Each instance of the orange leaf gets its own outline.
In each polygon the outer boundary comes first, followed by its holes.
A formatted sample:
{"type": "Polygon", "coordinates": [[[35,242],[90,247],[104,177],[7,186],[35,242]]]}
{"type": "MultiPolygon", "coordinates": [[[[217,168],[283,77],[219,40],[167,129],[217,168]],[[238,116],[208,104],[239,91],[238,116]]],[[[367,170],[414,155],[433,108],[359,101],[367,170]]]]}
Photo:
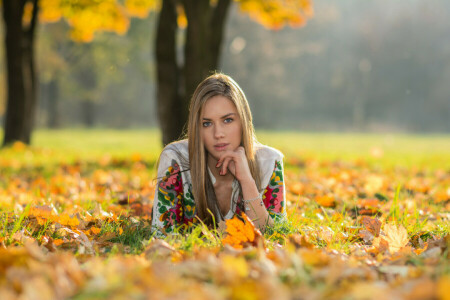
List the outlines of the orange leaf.
{"type": "Polygon", "coordinates": [[[227,244],[237,249],[241,249],[249,245],[253,246],[257,246],[260,240],[262,241],[263,239],[261,232],[257,229],[255,227],[253,223],[243,211],[240,216],[236,215],[231,219],[226,220],[226,237],[222,239],[223,245],[227,244]]]}
{"type": "Polygon", "coordinates": [[[101,228],[93,227],[91,228],[90,229],[91,233],[95,235],[99,234],[101,230],[101,228]]]}
{"type": "Polygon", "coordinates": [[[64,243],[65,242],[61,239],[55,239],[54,241],[53,239],[53,244],[56,246],[58,246],[64,243]]]}
{"type": "Polygon", "coordinates": [[[36,217],[36,219],[38,223],[38,224],[42,226],[46,224],[47,220],[46,222],[46,219],[40,217],[36,217]]]}
{"type": "Polygon", "coordinates": [[[303,187],[302,183],[298,182],[296,182],[296,183],[289,186],[289,188],[290,192],[297,195],[301,195],[303,192],[304,187],[303,187]]]}
{"type": "Polygon", "coordinates": [[[315,199],[318,204],[325,207],[334,207],[335,205],[335,201],[334,196],[330,195],[332,194],[328,194],[326,195],[320,196],[315,199]]]}
{"type": "Polygon", "coordinates": [[[39,217],[42,219],[52,219],[57,216],[57,214],[55,208],[52,206],[44,205],[42,206],[36,206],[31,208],[29,214],[30,215],[37,217],[39,217]]]}

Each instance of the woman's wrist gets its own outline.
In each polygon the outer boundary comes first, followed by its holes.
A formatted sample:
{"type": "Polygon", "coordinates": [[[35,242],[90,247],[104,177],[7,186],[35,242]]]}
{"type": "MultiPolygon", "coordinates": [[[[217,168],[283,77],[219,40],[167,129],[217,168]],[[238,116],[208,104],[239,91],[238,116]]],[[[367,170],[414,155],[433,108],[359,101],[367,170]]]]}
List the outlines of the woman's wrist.
{"type": "Polygon", "coordinates": [[[247,177],[243,179],[239,180],[239,182],[242,187],[246,186],[250,186],[254,185],[256,186],[255,180],[250,176],[251,177],[247,177]]]}

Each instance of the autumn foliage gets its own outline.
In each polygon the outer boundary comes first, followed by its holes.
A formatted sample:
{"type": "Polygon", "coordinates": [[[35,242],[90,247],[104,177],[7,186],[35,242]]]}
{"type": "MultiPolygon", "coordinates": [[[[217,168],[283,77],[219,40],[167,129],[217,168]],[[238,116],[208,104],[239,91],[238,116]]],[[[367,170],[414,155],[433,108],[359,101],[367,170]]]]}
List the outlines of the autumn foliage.
{"type": "MultiPolygon", "coordinates": [[[[70,35],[73,40],[81,42],[88,42],[92,41],[96,32],[107,31],[113,32],[119,34],[124,34],[128,30],[131,17],[146,18],[151,10],[159,9],[159,1],[155,0],[126,0],[123,2],[115,0],[91,1],[83,1],[49,0],[40,0],[40,20],[49,23],[58,21],[64,18],[68,23],[72,29],[70,35]]],[[[30,14],[25,13],[24,19],[30,14]]],[[[27,6],[30,12],[31,7],[27,6]]]]}
{"type": "Polygon", "coordinates": [[[233,218],[225,221],[226,233],[226,237],[221,240],[224,245],[229,245],[237,249],[241,249],[245,247],[252,246],[263,246],[263,238],[261,233],[255,226],[245,213],[241,213],[241,215],[237,215],[233,218]]]}
{"type": "Polygon", "coordinates": [[[291,159],[286,160],[286,180],[289,222],[267,229],[263,236],[244,213],[226,221],[216,230],[200,225],[191,232],[174,234],[163,240],[154,238],[151,227],[151,209],[155,183],[151,173],[152,164],[136,153],[123,158],[115,158],[108,155],[92,160],[33,162],[26,159],[45,150],[31,149],[19,143],[2,151],[0,158],[0,246],[0,294],[2,299],[62,299],[76,296],[91,298],[99,293],[107,298],[128,298],[139,297],[217,299],[290,299],[294,298],[345,299],[366,299],[376,297],[383,299],[447,299],[450,280],[448,269],[450,238],[448,233],[450,196],[448,172],[439,168],[431,171],[407,169],[375,169],[361,160],[352,163],[291,159]]]}
{"type": "MultiPolygon", "coordinates": [[[[161,4],[160,0],[130,0],[120,1],[114,0],[94,1],[90,1],[40,0],[40,13],[39,17],[42,22],[50,23],[65,19],[71,28],[70,37],[74,40],[80,42],[91,42],[96,32],[108,31],[118,34],[123,34],[127,32],[132,17],[143,18],[147,17],[151,11],[159,11],[161,4]]],[[[269,1],[253,0],[236,0],[242,12],[248,14],[257,22],[270,29],[279,29],[287,25],[297,27],[305,25],[307,19],[313,17],[313,11],[312,2],[308,0],[291,0],[287,1],[273,0],[269,1]]],[[[184,28],[187,26],[187,19],[181,1],[177,8],[178,28],[184,28]]],[[[30,1],[25,7],[24,20],[26,23],[31,17],[32,5],[30,1]]],[[[213,5],[217,1],[211,1],[213,5]]]]}

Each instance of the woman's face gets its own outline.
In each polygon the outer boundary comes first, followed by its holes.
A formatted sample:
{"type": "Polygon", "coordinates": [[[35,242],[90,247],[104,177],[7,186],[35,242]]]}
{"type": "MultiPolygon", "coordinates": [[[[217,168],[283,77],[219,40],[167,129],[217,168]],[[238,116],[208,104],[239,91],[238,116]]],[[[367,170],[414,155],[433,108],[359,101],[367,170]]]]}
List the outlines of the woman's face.
{"type": "Polygon", "coordinates": [[[227,98],[219,95],[220,96],[215,96],[207,100],[203,108],[200,125],[200,131],[203,142],[208,153],[210,155],[217,160],[220,156],[221,152],[228,150],[235,150],[240,146],[242,137],[242,128],[240,119],[236,108],[233,102],[227,98]]]}

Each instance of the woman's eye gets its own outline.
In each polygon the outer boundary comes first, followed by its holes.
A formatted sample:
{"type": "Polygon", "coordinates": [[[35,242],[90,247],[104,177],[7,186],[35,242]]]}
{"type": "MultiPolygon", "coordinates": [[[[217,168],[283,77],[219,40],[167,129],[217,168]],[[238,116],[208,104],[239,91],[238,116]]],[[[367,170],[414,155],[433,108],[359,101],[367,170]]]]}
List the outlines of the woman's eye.
{"type": "Polygon", "coordinates": [[[203,122],[203,127],[209,127],[211,124],[211,122],[203,122]]]}
{"type": "Polygon", "coordinates": [[[226,123],[230,123],[234,120],[231,118],[227,118],[223,121],[226,123]]]}

